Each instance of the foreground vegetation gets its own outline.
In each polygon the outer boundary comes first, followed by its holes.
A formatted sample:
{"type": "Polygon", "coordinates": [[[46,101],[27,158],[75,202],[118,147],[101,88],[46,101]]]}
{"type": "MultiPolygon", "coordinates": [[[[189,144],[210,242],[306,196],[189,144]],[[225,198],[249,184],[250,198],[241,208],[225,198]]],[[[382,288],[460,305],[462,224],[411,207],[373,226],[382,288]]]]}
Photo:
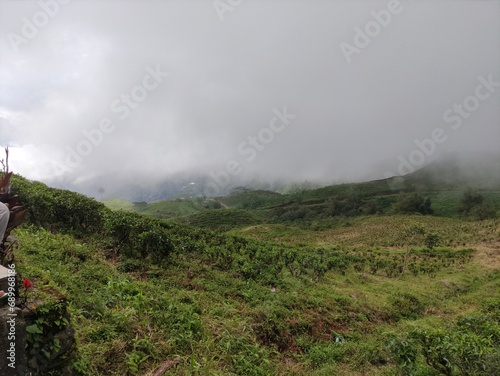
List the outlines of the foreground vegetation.
{"type": "MultiPolygon", "coordinates": [[[[192,217],[165,221],[125,211],[113,211],[95,201],[71,192],[57,190],[17,177],[13,183],[13,189],[30,212],[30,224],[15,231],[21,245],[15,254],[20,274],[34,281],[35,288],[28,299],[55,294],[67,298],[77,339],[77,352],[72,364],[74,372],[81,375],[151,375],[164,360],[181,358],[173,373],[180,375],[485,375],[500,374],[500,221],[496,219],[478,221],[422,215],[380,214],[323,217],[323,208],[314,216],[316,224],[307,224],[304,217],[277,222],[276,211],[287,207],[276,194],[258,193],[264,199],[249,211],[240,206],[253,192],[239,192],[246,197],[230,197],[220,202],[234,209],[200,210],[192,217]]],[[[320,204],[305,200],[307,206],[333,204],[324,193],[307,192],[320,204]]],[[[371,191],[353,202],[369,205],[371,191]]],[[[395,195],[387,205],[399,202],[395,195]]]]}

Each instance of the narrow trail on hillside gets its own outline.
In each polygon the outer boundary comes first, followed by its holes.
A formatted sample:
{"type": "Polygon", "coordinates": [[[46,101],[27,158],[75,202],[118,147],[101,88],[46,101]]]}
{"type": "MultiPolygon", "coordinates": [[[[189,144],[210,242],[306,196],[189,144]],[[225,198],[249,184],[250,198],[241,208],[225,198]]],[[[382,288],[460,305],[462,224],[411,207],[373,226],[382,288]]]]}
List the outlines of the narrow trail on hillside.
{"type": "Polygon", "coordinates": [[[213,199],[209,199],[209,200],[220,204],[223,208],[227,209],[231,208],[230,207],[221,201],[213,199]]]}

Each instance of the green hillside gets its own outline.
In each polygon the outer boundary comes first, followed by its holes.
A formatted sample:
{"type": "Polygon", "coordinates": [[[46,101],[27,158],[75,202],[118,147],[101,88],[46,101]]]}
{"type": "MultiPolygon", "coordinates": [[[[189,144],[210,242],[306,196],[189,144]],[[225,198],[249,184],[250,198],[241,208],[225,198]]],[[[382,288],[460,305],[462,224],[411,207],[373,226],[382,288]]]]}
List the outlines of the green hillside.
{"type": "MultiPolygon", "coordinates": [[[[29,212],[28,223],[14,232],[21,244],[14,254],[19,274],[34,282],[27,301],[34,306],[52,294],[66,298],[76,339],[75,357],[69,361],[74,375],[152,375],[170,360],[176,365],[165,374],[190,375],[500,375],[500,219],[476,220],[471,217],[404,214],[393,214],[391,210],[405,192],[384,191],[381,182],[367,183],[353,193],[352,186],[332,187],[291,195],[281,195],[260,191],[237,192],[219,202],[234,209],[203,207],[208,202],[165,204],[165,211],[178,218],[163,220],[128,211],[147,212],[149,205],[114,203],[116,211],[76,193],[51,188],[15,176],[12,188],[29,212]],[[354,210],[375,201],[382,210],[369,215],[354,210]],[[304,216],[286,218],[286,213],[308,209],[304,216]],[[253,194],[261,200],[251,204],[253,194]],[[188,216],[190,208],[199,212],[188,216]],[[334,210],[347,211],[337,216],[334,210]],[[326,218],[324,208],[332,211],[326,218]]],[[[455,201],[442,192],[435,196],[432,206],[455,201]]],[[[451,203],[441,205],[449,210],[451,203]]]]}
{"type": "MultiPolygon", "coordinates": [[[[421,210],[401,210],[401,202],[406,198],[411,201],[411,195],[416,195],[428,201],[433,215],[443,217],[465,217],[461,211],[461,201],[465,192],[470,188],[484,198],[483,211],[478,210],[474,213],[469,213],[469,217],[479,219],[493,218],[500,213],[500,180],[493,174],[482,172],[476,173],[478,166],[471,166],[465,170],[470,171],[468,176],[449,163],[436,163],[406,176],[359,183],[341,184],[312,189],[305,189],[286,194],[263,190],[256,190],[239,187],[226,196],[216,198],[172,199],[148,203],[129,203],[117,200],[105,203],[112,210],[126,210],[158,218],[177,218],[180,222],[210,229],[226,230],[262,223],[274,224],[283,223],[313,229],[328,229],[343,225],[350,220],[368,215],[390,215],[399,213],[412,214],[417,212],[426,213],[421,210]],[[247,213],[226,211],[228,209],[243,210],[247,213]]],[[[498,169],[497,163],[490,162],[488,172],[498,169]]]]}
{"type": "Polygon", "coordinates": [[[203,210],[220,208],[221,204],[219,202],[212,199],[205,199],[199,198],[197,199],[175,199],[163,200],[149,203],[143,202],[138,202],[130,203],[126,201],[118,199],[107,201],[103,203],[109,208],[113,210],[122,210],[129,211],[157,218],[167,218],[178,217],[197,213],[203,210]]]}
{"type": "Polygon", "coordinates": [[[226,231],[236,228],[240,228],[245,226],[254,225],[262,223],[262,219],[251,212],[239,209],[220,209],[218,210],[206,210],[193,215],[182,217],[177,219],[177,223],[182,223],[211,230],[226,231]]]}

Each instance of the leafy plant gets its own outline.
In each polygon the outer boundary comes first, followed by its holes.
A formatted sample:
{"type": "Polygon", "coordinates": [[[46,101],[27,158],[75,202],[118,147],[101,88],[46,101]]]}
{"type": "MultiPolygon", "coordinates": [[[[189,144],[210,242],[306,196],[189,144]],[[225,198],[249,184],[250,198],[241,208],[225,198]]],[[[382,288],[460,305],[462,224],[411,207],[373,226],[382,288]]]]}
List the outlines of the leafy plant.
{"type": "Polygon", "coordinates": [[[392,295],[390,299],[394,313],[393,314],[396,319],[415,319],[422,315],[426,306],[414,295],[406,292],[392,295]]]}
{"type": "Polygon", "coordinates": [[[426,236],[425,240],[425,244],[426,246],[429,250],[432,250],[439,244],[440,240],[440,238],[438,234],[434,233],[430,233],[426,236]]]}
{"type": "Polygon", "coordinates": [[[416,368],[416,362],[418,354],[418,350],[415,344],[411,341],[407,339],[401,339],[396,337],[392,337],[387,344],[387,348],[391,356],[396,362],[399,368],[401,375],[411,375],[416,368]]]}
{"type": "MultiPolygon", "coordinates": [[[[69,325],[68,315],[66,309],[67,305],[67,301],[55,301],[42,304],[35,309],[28,318],[31,324],[26,327],[27,338],[28,344],[27,353],[36,359],[38,364],[45,366],[48,364],[54,363],[57,358],[65,354],[59,354],[61,348],[61,344],[57,334],[69,325]]],[[[57,360],[61,363],[61,358],[57,360]]]]}
{"type": "Polygon", "coordinates": [[[126,364],[128,365],[129,369],[133,374],[138,374],[141,363],[145,362],[149,357],[149,355],[145,355],[144,353],[136,351],[133,351],[130,353],[125,354],[126,364]]]}

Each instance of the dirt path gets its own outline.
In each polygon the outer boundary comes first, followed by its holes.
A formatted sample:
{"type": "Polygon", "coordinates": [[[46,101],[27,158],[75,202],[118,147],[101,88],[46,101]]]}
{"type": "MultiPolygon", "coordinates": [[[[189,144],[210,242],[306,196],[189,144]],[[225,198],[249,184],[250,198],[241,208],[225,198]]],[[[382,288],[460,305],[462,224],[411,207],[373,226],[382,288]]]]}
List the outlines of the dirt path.
{"type": "Polygon", "coordinates": [[[208,199],[211,201],[219,203],[223,208],[227,209],[231,208],[229,206],[222,202],[214,199],[208,199]]]}

